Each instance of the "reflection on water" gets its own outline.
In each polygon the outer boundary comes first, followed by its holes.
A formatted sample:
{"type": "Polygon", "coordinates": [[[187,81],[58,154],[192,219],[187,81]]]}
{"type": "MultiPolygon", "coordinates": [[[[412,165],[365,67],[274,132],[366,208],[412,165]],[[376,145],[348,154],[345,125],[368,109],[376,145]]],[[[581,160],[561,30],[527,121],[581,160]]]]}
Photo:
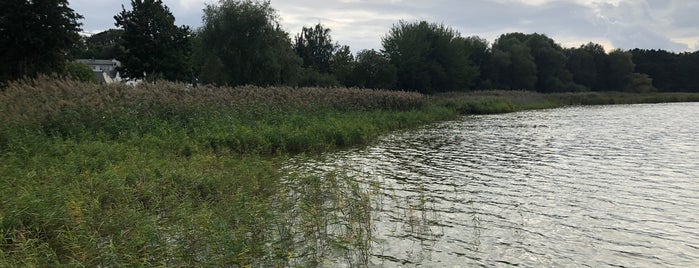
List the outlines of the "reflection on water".
{"type": "MultiPolygon", "coordinates": [[[[477,267],[482,266],[551,266],[690,267],[699,265],[699,150],[699,103],[579,107],[498,115],[472,116],[418,130],[392,134],[366,148],[331,154],[318,161],[291,161],[289,166],[319,175],[335,170],[352,179],[363,189],[370,193],[371,223],[370,256],[362,263],[371,266],[477,267]]],[[[341,265],[339,257],[331,266],[341,265]]]]}

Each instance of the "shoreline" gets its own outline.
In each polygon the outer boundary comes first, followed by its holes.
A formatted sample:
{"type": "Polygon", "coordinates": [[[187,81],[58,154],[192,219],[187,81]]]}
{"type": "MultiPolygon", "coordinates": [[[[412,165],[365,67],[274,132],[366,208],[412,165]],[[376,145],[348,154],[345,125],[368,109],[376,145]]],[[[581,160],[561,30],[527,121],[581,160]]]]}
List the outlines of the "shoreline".
{"type": "Polygon", "coordinates": [[[454,119],[461,115],[499,113],[587,104],[640,103],[699,101],[699,94],[566,93],[547,94],[519,91],[482,91],[428,96],[407,92],[349,89],[293,88],[220,88],[204,87],[189,91],[182,84],[158,83],[134,87],[106,86],[45,78],[22,83],[15,83],[0,91],[0,102],[11,104],[0,108],[0,229],[4,236],[0,241],[0,266],[285,266],[323,263],[328,248],[351,251],[353,247],[366,247],[371,238],[369,194],[341,174],[328,174],[322,177],[288,173],[281,164],[291,156],[316,155],[355,146],[363,146],[389,132],[454,119]],[[323,232],[331,226],[344,226],[340,235],[323,232]],[[315,246],[302,241],[316,241],[315,246]]]}

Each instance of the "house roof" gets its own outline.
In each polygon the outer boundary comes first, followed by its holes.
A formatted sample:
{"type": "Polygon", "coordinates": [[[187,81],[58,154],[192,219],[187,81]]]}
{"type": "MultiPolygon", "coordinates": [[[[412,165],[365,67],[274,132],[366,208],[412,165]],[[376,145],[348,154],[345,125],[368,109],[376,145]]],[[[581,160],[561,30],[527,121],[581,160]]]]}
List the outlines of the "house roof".
{"type": "Polygon", "coordinates": [[[121,62],[115,59],[108,60],[110,59],[77,59],[76,62],[77,62],[89,65],[112,65],[121,66],[121,62]]]}

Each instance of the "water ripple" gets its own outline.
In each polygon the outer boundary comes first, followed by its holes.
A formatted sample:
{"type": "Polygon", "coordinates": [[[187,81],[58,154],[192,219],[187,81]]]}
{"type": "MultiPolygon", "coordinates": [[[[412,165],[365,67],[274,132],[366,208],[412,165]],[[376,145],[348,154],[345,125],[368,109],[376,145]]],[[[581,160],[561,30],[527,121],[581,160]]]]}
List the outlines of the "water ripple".
{"type": "Polygon", "coordinates": [[[307,163],[298,167],[323,172],[339,167],[359,180],[375,186],[379,193],[372,219],[377,237],[370,266],[420,266],[477,267],[510,266],[536,267],[547,266],[584,267],[687,267],[699,265],[699,165],[699,123],[699,103],[578,107],[500,115],[472,116],[428,128],[388,135],[371,147],[328,155],[323,161],[307,163]]]}

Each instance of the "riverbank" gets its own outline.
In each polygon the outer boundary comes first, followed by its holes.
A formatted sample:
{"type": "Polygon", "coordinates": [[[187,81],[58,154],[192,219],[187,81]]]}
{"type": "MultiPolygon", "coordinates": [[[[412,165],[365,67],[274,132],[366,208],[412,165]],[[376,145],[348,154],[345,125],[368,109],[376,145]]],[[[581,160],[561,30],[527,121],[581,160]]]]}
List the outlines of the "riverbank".
{"type": "Polygon", "coordinates": [[[351,251],[367,246],[371,233],[367,193],[337,173],[321,177],[289,173],[282,165],[290,155],[315,154],[352,146],[363,145],[388,132],[456,118],[462,114],[498,113],[581,104],[596,104],[659,100],[699,101],[699,95],[637,95],[590,93],[547,95],[528,92],[490,91],[429,96],[414,93],[352,89],[242,87],[236,88],[199,87],[194,89],[171,83],[145,84],[133,88],[119,85],[105,86],[44,78],[11,84],[0,92],[0,200],[0,266],[284,266],[290,264],[306,265],[323,262],[327,247],[351,251]]]}
{"type": "Polygon", "coordinates": [[[527,110],[557,108],[568,106],[593,105],[632,104],[655,103],[688,102],[699,102],[699,93],[647,93],[603,92],[585,92],[544,94],[530,91],[513,91],[493,90],[491,91],[480,91],[460,93],[447,93],[434,96],[433,101],[436,105],[448,107],[463,115],[474,114],[485,114],[506,113],[527,110]]]}
{"type": "Polygon", "coordinates": [[[122,86],[105,86],[42,78],[11,85],[0,93],[0,176],[0,267],[47,266],[285,266],[290,263],[308,264],[322,261],[324,252],[314,241],[330,241],[326,231],[329,223],[347,222],[342,236],[333,236],[333,246],[353,245],[367,237],[362,219],[367,196],[346,180],[290,174],[281,167],[289,155],[312,154],[367,143],[386,132],[454,118],[455,114],[445,108],[430,105],[428,96],[412,93],[349,89],[291,88],[225,88],[201,87],[194,89],[172,83],[146,84],[133,88],[122,86]],[[334,211],[341,207],[344,214],[331,217],[328,204],[338,204],[334,211]]]}

